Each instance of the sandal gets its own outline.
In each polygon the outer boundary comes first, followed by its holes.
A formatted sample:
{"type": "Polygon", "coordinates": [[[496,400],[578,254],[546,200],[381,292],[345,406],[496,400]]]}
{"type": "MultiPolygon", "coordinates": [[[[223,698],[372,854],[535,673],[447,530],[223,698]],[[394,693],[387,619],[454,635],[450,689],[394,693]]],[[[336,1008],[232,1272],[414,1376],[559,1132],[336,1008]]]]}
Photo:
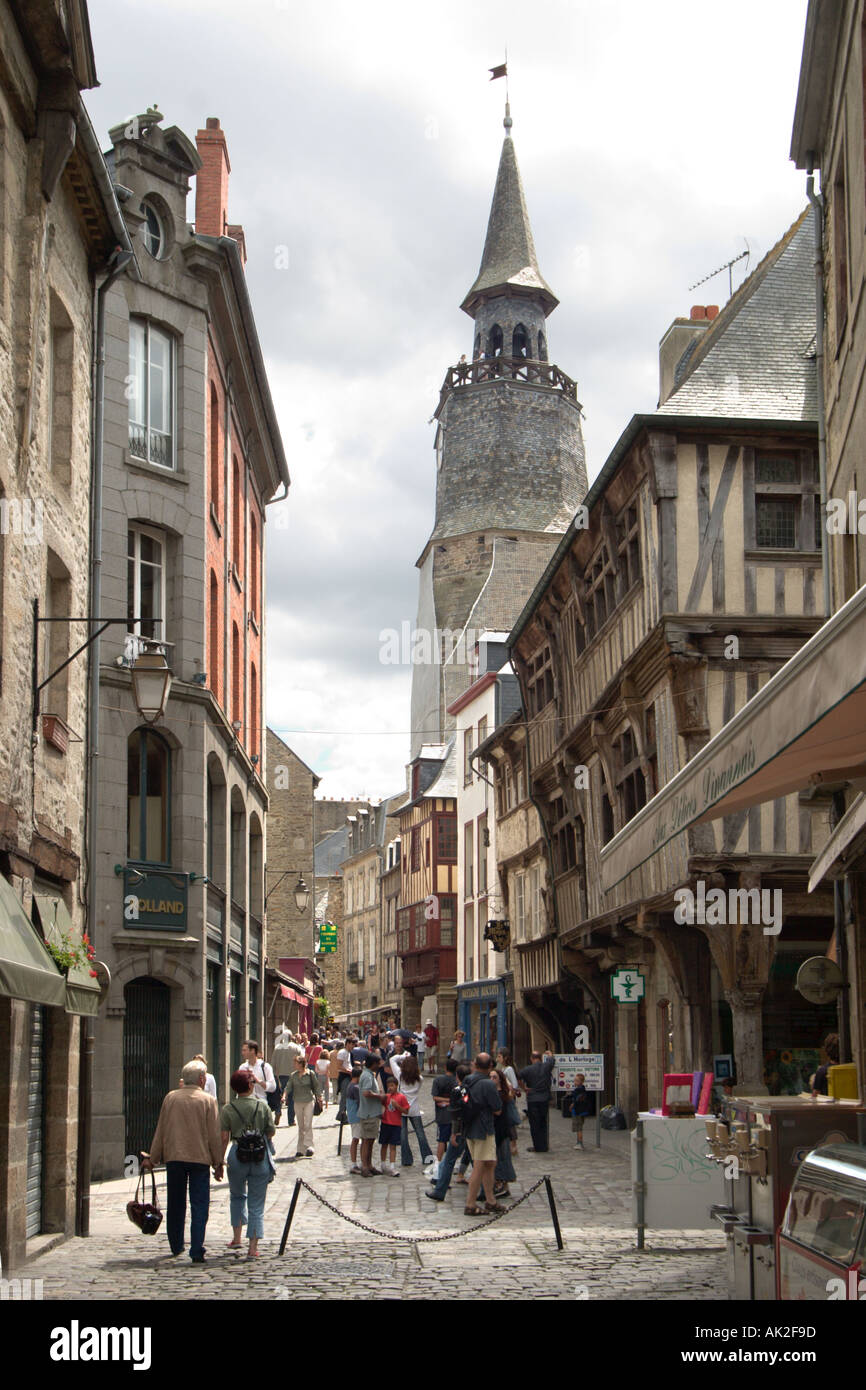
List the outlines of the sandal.
{"type": "Polygon", "coordinates": [[[491,1203],[487,1202],[486,1201],[484,1209],[485,1214],[490,1213],[501,1213],[505,1212],[509,1209],[498,1202],[491,1203]]]}
{"type": "Polygon", "coordinates": [[[480,1216],[486,1214],[483,1210],[477,1206],[466,1206],[464,1209],[464,1215],[475,1216],[480,1216]]]}

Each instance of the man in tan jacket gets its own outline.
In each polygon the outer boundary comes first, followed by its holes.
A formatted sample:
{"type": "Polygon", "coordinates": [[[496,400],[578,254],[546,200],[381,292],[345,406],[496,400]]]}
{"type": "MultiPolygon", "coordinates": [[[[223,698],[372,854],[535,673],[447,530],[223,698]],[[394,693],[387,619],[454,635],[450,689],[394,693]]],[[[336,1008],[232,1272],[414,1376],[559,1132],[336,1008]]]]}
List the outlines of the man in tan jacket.
{"type": "Polygon", "coordinates": [[[190,1215],[190,1259],[198,1264],[205,1261],[204,1237],[209,1211],[210,1180],[208,1170],[212,1167],[217,1182],[223,1178],[224,1149],[219,1126],[217,1101],[205,1092],[206,1069],[200,1061],[192,1061],[183,1068],[181,1087],[169,1093],[164,1099],[150,1152],[142,1154],[142,1171],[150,1171],[158,1163],[165,1161],[167,1193],[166,1231],[173,1257],[183,1253],[187,1190],[189,1185],[190,1215]]]}

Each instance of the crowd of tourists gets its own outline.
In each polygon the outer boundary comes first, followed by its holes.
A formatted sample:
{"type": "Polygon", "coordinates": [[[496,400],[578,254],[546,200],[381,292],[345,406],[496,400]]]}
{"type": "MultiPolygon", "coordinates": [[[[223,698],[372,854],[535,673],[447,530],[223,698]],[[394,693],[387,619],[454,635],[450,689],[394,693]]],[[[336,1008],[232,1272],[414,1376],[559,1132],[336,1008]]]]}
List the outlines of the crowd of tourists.
{"type": "MultiPolygon", "coordinates": [[[[221,1109],[217,1103],[215,1082],[201,1053],[184,1067],[179,1088],[165,1097],[150,1152],[142,1156],[143,1171],[165,1161],[167,1192],[166,1232],[173,1256],[182,1253],[188,1189],[191,1215],[190,1257],[195,1263],[205,1259],[204,1235],[208,1215],[211,1168],[217,1181],[228,1173],[232,1236],[227,1248],[240,1250],[245,1227],[250,1258],[257,1258],[267,1189],[275,1174],[273,1137],[285,1111],[287,1127],[297,1127],[296,1152],[288,1157],[291,1162],[314,1157],[313,1118],[333,1106],[335,1123],[349,1127],[348,1172],[361,1178],[397,1177],[414,1163],[412,1135],[428,1185],[425,1197],[442,1203],[452,1183],[466,1187],[464,1213],[472,1217],[505,1211],[501,1200],[511,1195],[522,1115],[518,1100],[525,1103],[534,1154],[547,1152],[553,1054],[532,1052],[529,1066],[517,1073],[509,1052],[479,1052],[470,1063],[464,1032],[455,1031],[439,1071],[439,1032],[429,1019],[422,1028],[337,1032],[327,1029],[307,1034],[279,1026],[268,1063],[258,1042],[248,1039],[242,1046],[243,1063],[229,1080],[233,1098],[221,1109]],[[433,1078],[430,1095],[434,1112],[426,1124],[420,1101],[424,1068],[433,1078]],[[435,1152],[426,1134],[435,1127],[435,1152]]],[[[582,1148],[583,1119],[590,1112],[590,1099],[579,1075],[570,1101],[577,1148],[582,1148]]]]}

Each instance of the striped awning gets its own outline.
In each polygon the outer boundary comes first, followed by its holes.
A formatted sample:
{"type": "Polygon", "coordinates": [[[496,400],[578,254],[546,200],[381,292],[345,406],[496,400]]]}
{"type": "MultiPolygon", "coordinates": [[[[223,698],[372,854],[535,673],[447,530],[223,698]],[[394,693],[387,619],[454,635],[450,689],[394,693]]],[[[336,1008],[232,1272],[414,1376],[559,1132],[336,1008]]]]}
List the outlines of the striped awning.
{"type": "Polygon", "coordinates": [[[9,881],[0,874],[0,994],[31,1003],[64,1008],[66,993],[66,981],[34,926],[28,918],[18,897],[9,881]]]}

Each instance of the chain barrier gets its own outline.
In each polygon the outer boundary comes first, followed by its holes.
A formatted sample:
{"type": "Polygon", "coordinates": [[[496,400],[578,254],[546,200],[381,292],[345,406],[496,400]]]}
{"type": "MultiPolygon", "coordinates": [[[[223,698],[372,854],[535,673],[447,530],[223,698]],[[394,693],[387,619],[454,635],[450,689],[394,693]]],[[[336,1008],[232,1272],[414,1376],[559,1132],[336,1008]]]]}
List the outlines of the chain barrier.
{"type": "Polygon", "coordinates": [[[367,1233],[391,1240],[409,1242],[414,1244],[442,1242],[469,1235],[493,1224],[512,1212],[546,1183],[547,1177],[541,1177],[520,1197],[502,1212],[489,1214],[488,1219],[465,1230],[429,1236],[409,1235],[384,1231],[369,1225],[343,1212],[302,1178],[296,1180],[300,1187],[305,1189],[324,1206],[341,1219],[367,1233]]]}

